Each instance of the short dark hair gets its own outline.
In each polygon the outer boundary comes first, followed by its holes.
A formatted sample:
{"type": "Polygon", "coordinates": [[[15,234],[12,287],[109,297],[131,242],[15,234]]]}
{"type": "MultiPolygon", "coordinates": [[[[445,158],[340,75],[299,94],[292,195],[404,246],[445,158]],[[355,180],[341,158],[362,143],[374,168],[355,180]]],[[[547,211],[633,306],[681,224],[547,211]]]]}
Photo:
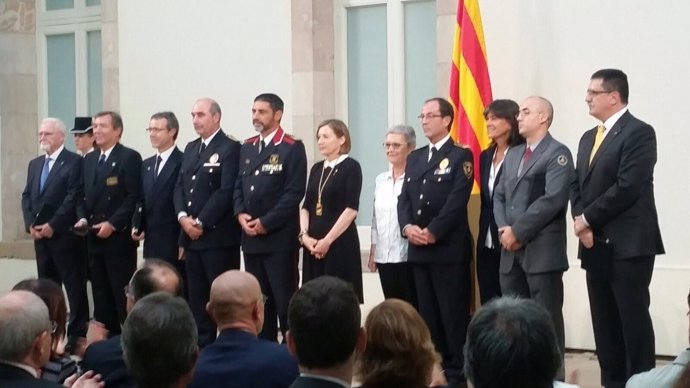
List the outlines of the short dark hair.
{"type": "Polygon", "coordinates": [[[425,101],[425,104],[431,102],[436,101],[439,105],[439,111],[442,117],[450,117],[451,119],[447,127],[447,130],[450,131],[453,122],[455,118],[454,114],[454,110],[452,105],[449,101],[444,98],[440,97],[435,97],[425,101]]]}
{"type": "Polygon", "coordinates": [[[507,143],[509,147],[524,143],[525,139],[519,134],[519,128],[517,118],[519,111],[519,106],[517,102],[509,99],[497,99],[490,103],[483,112],[485,119],[488,119],[489,114],[498,118],[507,121],[510,127],[507,143]]]}
{"type": "Polygon", "coordinates": [[[321,122],[317,127],[316,137],[318,140],[318,133],[319,129],[325,126],[329,126],[337,137],[340,138],[344,137],[345,141],[341,147],[340,154],[346,154],[350,152],[352,143],[350,133],[346,124],[342,120],[336,119],[328,119],[321,122]]]}
{"type": "Polygon", "coordinates": [[[475,388],[497,388],[501,387],[524,388],[551,388],[561,363],[561,355],[552,319],[546,310],[533,300],[510,297],[503,297],[490,302],[477,312],[468,326],[465,348],[465,375],[475,388]]]}
{"type": "Polygon", "coordinates": [[[167,130],[175,129],[175,134],[173,135],[173,139],[176,140],[179,133],[179,122],[174,113],[169,111],[158,112],[153,114],[150,119],[165,119],[167,123],[167,130]]]}
{"type": "Polygon", "coordinates": [[[254,102],[260,101],[267,102],[271,108],[274,112],[279,111],[284,111],[284,102],[280,97],[275,94],[269,93],[264,93],[257,96],[254,100],[254,102]]]}
{"type": "Polygon", "coordinates": [[[138,269],[133,275],[129,285],[129,292],[133,298],[137,301],[150,294],[161,291],[158,283],[153,276],[156,267],[160,267],[168,269],[177,275],[178,283],[173,296],[182,296],[183,290],[183,284],[180,275],[173,265],[163,260],[152,258],[146,258],[141,268],[138,269]]]}
{"type": "Polygon", "coordinates": [[[358,333],[361,326],[361,315],[358,298],[351,285],[343,280],[330,276],[322,276],[307,282],[295,293],[290,302],[288,312],[288,325],[290,329],[290,334],[294,340],[296,356],[300,365],[309,368],[326,368],[336,366],[341,364],[351,357],[356,347],[358,333]]]}
{"type": "Polygon", "coordinates": [[[115,129],[119,128],[121,130],[121,134],[124,130],[123,119],[119,113],[114,111],[102,111],[100,112],[99,112],[94,115],[94,119],[97,118],[105,116],[109,116],[111,118],[111,122],[113,127],[113,129],[115,129]]]}
{"type": "Polygon", "coordinates": [[[156,292],[139,300],[127,317],[123,325],[121,338],[124,360],[132,377],[140,388],[168,388],[193,369],[198,355],[197,338],[197,330],[193,316],[187,304],[183,299],[164,292],[156,292]]]}
{"type": "Polygon", "coordinates": [[[66,332],[67,311],[65,299],[62,288],[59,284],[52,280],[47,278],[41,278],[37,279],[33,278],[23,280],[16,284],[12,289],[13,291],[20,290],[32,292],[40,298],[46,305],[48,309],[49,319],[56,324],[56,330],[52,335],[52,350],[55,351],[66,332]]]}
{"type": "Polygon", "coordinates": [[[592,74],[591,79],[601,79],[603,88],[608,91],[618,91],[622,104],[628,104],[629,88],[627,77],[623,71],[616,69],[601,69],[592,74]]]}

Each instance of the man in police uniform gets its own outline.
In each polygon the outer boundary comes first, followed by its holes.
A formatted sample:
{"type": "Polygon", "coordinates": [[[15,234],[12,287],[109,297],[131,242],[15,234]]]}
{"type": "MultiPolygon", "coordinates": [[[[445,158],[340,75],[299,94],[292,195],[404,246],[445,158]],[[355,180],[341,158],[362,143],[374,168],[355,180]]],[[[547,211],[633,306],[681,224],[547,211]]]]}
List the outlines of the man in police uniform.
{"type": "Polygon", "coordinates": [[[449,132],[454,116],[452,105],[444,98],[432,98],[424,103],[420,118],[425,135],[431,144],[414,151],[408,156],[404,182],[398,201],[398,216],[402,233],[409,241],[408,260],[412,265],[417,291],[420,312],[430,329],[435,346],[443,358],[443,364],[450,386],[458,386],[464,381],[463,366],[463,349],[469,317],[471,289],[470,285],[471,237],[467,219],[467,205],[473,185],[473,157],[471,151],[456,145],[450,137],[449,132]]]}
{"type": "Polygon", "coordinates": [[[290,298],[295,291],[298,283],[297,266],[299,219],[299,205],[305,192],[307,163],[305,149],[302,142],[285,133],[280,124],[284,107],[282,99],[274,94],[261,94],[255,98],[252,113],[253,125],[259,134],[246,140],[240,151],[240,171],[234,194],[234,210],[243,231],[242,246],[246,270],[256,276],[260,283],[263,294],[269,296],[265,306],[265,322],[260,337],[272,341],[277,341],[276,313],[279,319],[283,339],[287,330],[287,311],[290,298]]]}
{"type": "Polygon", "coordinates": [[[216,337],[216,327],[206,312],[206,305],[209,299],[210,285],[217,276],[230,269],[240,269],[240,228],[233,214],[232,199],[237,176],[240,144],[226,135],[220,127],[221,109],[217,102],[207,97],[196,101],[192,111],[192,119],[195,130],[200,137],[186,146],[175,189],[174,198],[175,209],[181,229],[179,243],[184,252],[187,274],[189,303],[199,330],[199,346],[203,347],[213,342],[216,337]]]}

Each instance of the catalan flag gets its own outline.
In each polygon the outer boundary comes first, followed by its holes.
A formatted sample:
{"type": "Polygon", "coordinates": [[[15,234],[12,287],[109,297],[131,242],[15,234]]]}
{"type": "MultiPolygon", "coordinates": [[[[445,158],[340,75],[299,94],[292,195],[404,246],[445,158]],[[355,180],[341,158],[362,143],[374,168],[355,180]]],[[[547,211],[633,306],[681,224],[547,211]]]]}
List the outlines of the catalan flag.
{"type": "Polygon", "coordinates": [[[492,101],[492,95],[483,30],[478,0],[458,0],[458,3],[450,80],[450,98],[455,110],[455,118],[451,131],[452,138],[458,143],[470,148],[474,155],[475,179],[472,194],[479,194],[479,157],[482,150],[487,147],[489,143],[483,111],[492,101]]]}

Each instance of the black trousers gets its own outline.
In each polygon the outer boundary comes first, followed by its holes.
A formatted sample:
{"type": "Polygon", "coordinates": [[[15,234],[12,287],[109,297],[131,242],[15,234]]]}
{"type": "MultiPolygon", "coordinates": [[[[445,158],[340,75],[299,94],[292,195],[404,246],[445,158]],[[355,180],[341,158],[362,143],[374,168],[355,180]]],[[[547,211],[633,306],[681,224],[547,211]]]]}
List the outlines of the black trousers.
{"type": "Polygon", "coordinates": [[[650,298],[649,287],[652,276],[655,257],[651,255],[622,260],[613,260],[610,280],[595,279],[587,272],[587,284],[596,348],[601,371],[601,383],[606,387],[624,387],[627,380],[634,374],[655,368],[655,335],[649,311],[650,298]]]}
{"type": "Polygon", "coordinates": [[[136,262],[137,258],[136,248],[114,252],[99,253],[89,252],[89,264],[94,302],[94,319],[104,324],[111,336],[121,333],[121,324],[123,324],[127,314],[126,307],[126,297],[123,289],[129,282],[136,269],[136,262]]]}
{"type": "Polygon", "coordinates": [[[476,266],[478,285],[480,293],[480,300],[482,305],[495,298],[501,297],[502,295],[500,283],[499,270],[501,252],[499,244],[498,249],[494,249],[483,246],[478,247],[477,252],[477,259],[476,266]]]}
{"type": "Polygon", "coordinates": [[[429,327],[435,347],[442,357],[443,367],[450,383],[464,380],[464,374],[463,367],[464,363],[463,348],[465,343],[467,328],[470,318],[470,300],[471,296],[470,273],[470,262],[442,264],[428,264],[412,263],[420,313],[429,327]]]}
{"type": "Polygon", "coordinates": [[[406,301],[417,309],[417,299],[413,271],[409,263],[404,262],[402,263],[376,263],[380,277],[381,284],[385,299],[396,298],[406,301]]]}
{"type": "Polygon", "coordinates": [[[264,309],[264,325],[259,337],[268,340],[277,342],[278,336],[278,321],[280,325],[283,341],[288,330],[287,313],[290,299],[296,290],[299,283],[299,278],[297,265],[298,257],[298,250],[293,251],[276,252],[257,254],[244,253],[245,270],[255,276],[258,280],[263,294],[268,296],[264,309]]]}
{"type": "Polygon", "coordinates": [[[210,287],[215,278],[228,270],[240,268],[240,245],[212,249],[198,250],[185,249],[185,260],[188,282],[189,304],[197,325],[199,347],[202,348],[214,342],[217,334],[217,327],[206,311],[206,305],[209,301],[210,287]]]}
{"type": "Polygon", "coordinates": [[[87,294],[86,282],[87,278],[86,271],[86,260],[81,245],[68,250],[58,250],[52,249],[47,244],[37,241],[35,245],[37,269],[38,277],[50,279],[65,287],[69,306],[69,320],[67,329],[68,343],[73,346],[79,337],[86,337],[87,328],[90,315],[87,294]]]}

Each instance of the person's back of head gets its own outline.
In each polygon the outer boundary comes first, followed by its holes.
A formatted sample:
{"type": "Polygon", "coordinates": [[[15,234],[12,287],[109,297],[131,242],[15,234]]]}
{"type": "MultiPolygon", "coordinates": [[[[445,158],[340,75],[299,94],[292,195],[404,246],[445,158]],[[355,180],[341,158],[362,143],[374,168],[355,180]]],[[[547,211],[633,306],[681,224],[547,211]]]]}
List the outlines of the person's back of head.
{"type": "Polygon", "coordinates": [[[366,339],[361,326],[361,315],[358,298],[351,285],[337,278],[329,276],[324,276],[312,280],[304,284],[291,299],[288,310],[288,320],[289,330],[287,334],[288,348],[296,357],[301,368],[305,370],[334,368],[351,361],[356,349],[363,352],[366,339]]]}
{"type": "Polygon", "coordinates": [[[186,385],[191,377],[198,353],[197,340],[197,329],[189,307],[183,299],[166,292],[157,292],[140,299],[133,308],[124,323],[121,337],[125,362],[133,378],[139,388],[166,388],[186,385]]]}
{"type": "Polygon", "coordinates": [[[28,365],[37,369],[43,366],[49,359],[51,348],[51,333],[52,329],[47,306],[38,296],[31,292],[20,290],[11,292],[0,297],[0,360],[28,365]]]}
{"type": "Polygon", "coordinates": [[[175,296],[182,296],[183,288],[181,277],[175,268],[170,264],[162,260],[156,259],[146,259],[143,264],[133,275],[128,285],[127,294],[127,310],[131,310],[135,303],[144,297],[153,293],[162,291],[167,292],[175,296]]]}
{"type": "Polygon", "coordinates": [[[51,336],[52,340],[51,349],[55,357],[60,342],[66,333],[67,309],[62,287],[53,280],[45,278],[34,279],[26,279],[21,281],[14,286],[12,290],[22,290],[31,292],[38,296],[44,302],[48,309],[49,318],[55,329],[51,336]]]}
{"type": "Polygon", "coordinates": [[[234,328],[249,331],[256,335],[260,332],[263,326],[264,316],[263,296],[258,280],[250,273],[238,270],[229,270],[218,276],[211,285],[209,301],[207,305],[207,311],[216,323],[219,330],[234,328]]]}
{"type": "Polygon", "coordinates": [[[422,387],[429,385],[434,364],[440,361],[440,357],[436,351],[432,342],[430,332],[423,319],[409,303],[398,299],[387,299],[372,309],[367,316],[365,323],[367,342],[366,350],[359,357],[357,363],[357,374],[362,385],[368,387],[422,387]]]}
{"type": "Polygon", "coordinates": [[[532,300],[504,297],[495,300],[482,307],[472,319],[468,327],[465,349],[465,374],[475,388],[547,388],[552,387],[561,359],[554,327],[551,317],[544,308],[532,300]]]}

